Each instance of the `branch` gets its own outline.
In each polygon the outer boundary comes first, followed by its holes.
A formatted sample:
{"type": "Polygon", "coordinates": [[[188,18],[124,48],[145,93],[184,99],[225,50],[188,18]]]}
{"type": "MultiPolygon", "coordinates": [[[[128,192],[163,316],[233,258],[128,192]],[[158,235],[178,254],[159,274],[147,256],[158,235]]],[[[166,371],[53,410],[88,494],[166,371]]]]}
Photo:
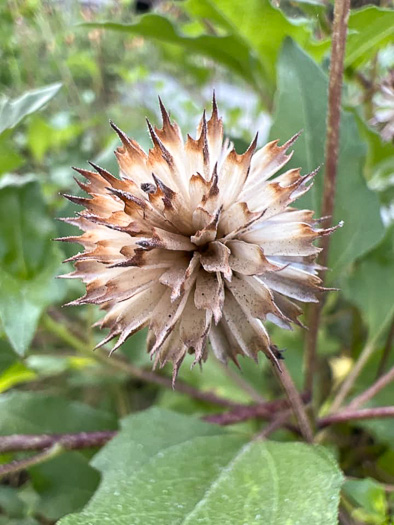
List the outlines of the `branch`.
{"type": "Polygon", "coordinates": [[[289,404],[290,405],[299,424],[302,435],[307,442],[313,442],[313,431],[308,417],[305,408],[303,401],[284,363],[281,363],[281,371],[278,371],[275,365],[273,365],[273,369],[283,388],[287,396],[289,404]]]}
{"type": "Polygon", "coordinates": [[[31,435],[21,435],[17,434],[0,437],[0,454],[4,453],[22,451],[41,450],[49,448],[59,444],[65,450],[71,450],[102,446],[116,435],[117,431],[98,431],[96,432],[85,432],[70,434],[53,434],[31,435]]]}
{"type": "MultiPolygon", "coordinates": [[[[276,415],[289,408],[289,403],[287,399],[280,399],[256,405],[249,405],[241,406],[228,412],[204,416],[203,419],[208,422],[218,424],[224,426],[233,424],[256,418],[263,419],[271,419],[276,415]]],[[[301,399],[306,402],[308,400],[306,395],[304,394],[301,399]]]]}
{"type": "Polygon", "coordinates": [[[394,316],[393,318],[390,327],[389,331],[383,351],[382,357],[378,368],[377,374],[377,378],[381,376],[383,373],[390,355],[391,350],[393,349],[394,333],[394,316]]]}
{"type": "Polygon", "coordinates": [[[31,457],[25,458],[20,460],[16,460],[9,463],[0,465],[0,478],[13,473],[18,472],[27,468],[44,462],[58,455],[63,451],[63,448],[58,442],[51,447],[46,449],[38,454],[31,457]]]}
{"type": "Polygon", "coordinates": [[[373,385],[358,396],[354,398],[348,406],[343,410],[355,409],[364,404],[371,399],[380,391],[391,383],[394,379],[394,365],[390,371],[385,374],[378,379],[373,385]]]}
{"type": "Polygon", "coordinates": [[[320,419],[318,423],[319,428],[322,428],[332,424],[350,421],[351,420],[362,420],[366,419],[389,418],[394,418],[394,406],[389,406],[387,407],[383,407],[371,408],[359,410],[345,410],[325,417],[320,419]]]}
{"type": "MultiPolygon", "coordinates": [[[[325,173],[321,216],[327,217],[325,227],[331,227],[334,209],[337,169],[338,165],[342,86],[348,20],[350,11],[350,0],[335,0],[331,58],[329,84],[327,126],[327,132],[325,148],[325,173]]],[[[309,335],[307,336],[305,390],[313,392],[313,382],[316,366],[317,342],[321,313],[321,303],[311,306],[309,324],[309,335]]],[[[330,236],[323,236],[322,243],[321,265],[326,267],[328,259],[330,236]]]]}

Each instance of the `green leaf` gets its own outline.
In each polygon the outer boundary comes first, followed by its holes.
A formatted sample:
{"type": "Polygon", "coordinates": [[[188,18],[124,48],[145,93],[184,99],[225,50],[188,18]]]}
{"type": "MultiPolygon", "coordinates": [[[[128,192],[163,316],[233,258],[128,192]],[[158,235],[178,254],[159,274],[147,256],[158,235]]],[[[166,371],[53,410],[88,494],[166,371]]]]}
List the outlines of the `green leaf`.
{"type": "Polygon", "coordinates": [[[20,434],[64,433],[113,429],[116,427],[116,420],[113,415],[90,407],[84,404],[59,397],[35,392],[22,392],[15,391],[1,395],[0,400],[0,435],[20,434]]]}
{"type": "Polygon", "coordinates": [[[352,12],[348,24],[349,34],[347,40],[346,46],[345,67],[351,66],[355,67],[360,65],[368,60],[384,46],[393,42],[394,32],[394,11],[391,9],[386,9],[373,6],[369,6],[352,12]]]}
{"type": "Polygon", "coordinates": [[[387,230],[384,240],[373,250],[354,265],[348,277],[344,282],[343,291],[348,300],[358,306],[365,321],[368,327],[369,338],[373,337],[383,330],[394,316],[394,306],[392,289],[388,285],[392,280],[394,264],[394,225],[387,230]]]}
{"type": "Polygon", "coordinates": [[[22,96],[16,99],[12,100],[4,96],[0,100],[0,133],[7,129],[12,129],[26,116],[38,110],[47,103],[50,99],[54,97],[61,87],[61,83],[57,83],[41,88],[25,92],[22,96]]]}
{"type": "Polygon", "coordinates": [[[28,470],[34,489],[41,496],[38,505],[40,514],[51,520],[56,520],[69,513],[81,510],[93,495],[100,481],[100,476],[98,472],[88,464],[87,460],[82,454],[75,452],[69,452],[28,470]]]}
{"type": "MultiPolygon", "coordinates": [[[[302,129],[303,131],[295,146],[295,152],[288,167],[302,167],[304,172],[310,172],[323,164],[326,126],[328,79],[319,66],[293,42],[289,40],[285,44],[279,60],[278,71],[278,92],[272,128],[270,134],[272,139],[279,139],[283,142],[302,129]]],[[[334,225],[344,220],[344,226],[332,235],[330,244],[329,271],[327,278],[332,279],[339,276],[353,261],[367,252],[381,240],[384,234],[384,230],[380,215],[377,195],[368,189],[362,173],[366,153],[364,145],[359,136],[354,116],[342,110],[341,118],[340,145],[334,217],[334,225]]],[[[321,207],[323,184],[323,169],[316,177],[312,189],[296,205],[315,210],[317,217],[321,207]]]]}
{"type": "Polygon", "coordinates": [[[262,74],[261,65],[251,53],[246,44],[230,35],[228,36],[221,36],[203,35],[196,37],[190,37],[183,34],[169,20],[162,16],[154,14],[148,14],[141,17],[138,22],[131,24],[124,24],[108,22],[88,24],[82,24],[85,26],[105,29],[132,34],[136,34],[159,41],[173,44],[180,45],[191,52],[204,55],[213,59],[239,74],[253,85],[258,85],[257,75],[262,74]]]}
{"type": "Polygon", "coordinates": [[[54,279],[62,258],[61,250],[50,240],[54,235],[53,224],[47,212],[38,183],[33,176],[4,176],[0,181],[0,221],[2,225],[2,235],[0,241],[0,316],[6,333],[14,349],[21,355],[26,351],[34,335],[40,315],[49,304],[62,300],[65,290],[65,284],[54,279]]]}
{"type": "Polygon", "coordinates": [[[33,371],[28,368],[22,363],[17,362],[11,366],[6,370],[0,374],[0,393],[5,391],[9,389],[18,384],[31,381],[37,378],[37,374],[33,371]]]}
{"type": "Polygon", "coordinates": [[[192,524],[200,523],[213,524],[223,523],[237,525],[244,523],[251,525],[265,523],[272,525],[298,524],[333,525],[337,523],[337,510],[342,476],[332,457],[323,448],[297,443],[279,443],[259,441],[248,442],[243,434],[228,433],[219,427],[206,424],[196,419],[163,410],[152,409],[125,419],[119,434],[97,454],[92,464],[102,472],[103,479],[100,487],[83,512],[61,519],[60,525],[102,524],[108,521],[115,525],[129,525],[131,515],[134,524],[154,523],[158,525],[192,524]]]}
{"type": "Polygon", "coordinates": [[[24,161],[23,157],[17,152],[12,141],[10,137],[8,137],[9,133],[4,133],[0,138],[0,175],[5,173],[14,171],[22,165],[23,165],[24,161]]]}
{"type": "Polygon", "coordinates": [[[247,8],[241,10],[238,3],[225,0],[189,0],[186,5],[191,13],[205,16],[209,13],[214,20],[220,23],[241,42],[246,43],[250,49],[251,53],[256,55],[263,68],[265,81],[274,86],[276,73],[276,64],[280,49],[285,38],[289,36],[311,52],[316,51],[318,55],[326,50],[328,44],[318,44],[313,41],[311,27],[307,21],[292,21],[285,17],[281,10],[273,6],[269,0],[249,0],[247,8]]]}
{"type": "Polygon", "coordinates": [[[385,490],[383,486],[371,478],[364,478],[366,479],[348,480],[344,483],[343,490],[347,497],[348,497],[355,503],[361,507],[351,514],[353,517],[359,520],[363,520],[364,523],[379,524],[385,523],[385,520],[388,519],[387,510],[387,504],[385,494],[385,490]]]}

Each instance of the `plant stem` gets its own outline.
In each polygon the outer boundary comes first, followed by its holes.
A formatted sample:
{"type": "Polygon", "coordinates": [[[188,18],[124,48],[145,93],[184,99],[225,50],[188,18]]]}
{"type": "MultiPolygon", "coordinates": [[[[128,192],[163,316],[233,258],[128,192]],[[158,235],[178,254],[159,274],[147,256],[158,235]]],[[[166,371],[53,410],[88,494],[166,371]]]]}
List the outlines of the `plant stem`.
{"type": "Polygon", "coordinates": [[[356,362],[351,371],[342,384],[330,408],[330,412],[335,412],[339,409],[353,386],[361,371],[369,359],[372,354],[374,350],[374,340],[372,340],[367,343],[356,362]]]}
{"type": "MultiPolygon", "coordinates": [[[[48,331],[55,335],[80,353],[103,364],[112,368],[123,372],[132,377],[144,382],[156,384],[165,388],[173,390],[172,381],[168,378],[155,372],[143,370],[139,368],[119,357],[109,355],[100,350],[96,350],[93,352],[89,345],[71,333],[66,326],[58,322],[48,315],[44,315],[43,324],[48,331]]],[[[221,398],[212,392],[203,392],[179,380],[177,380],[175,391],[186,394],[195,399],[221,406],[232,408],[238,407],[242,405],[225,398],[221,398]]]]}
{"type": "Polygon", "coordinates": [[[394,335],[394,316],[393,318],[390,327],[386,342],[384,348],[381,360],[378,369],[377,374],[377,378],[383,374],[385,368],[390,355],[390,353],[393,347],[394,335]]]}
{"type": "Polygon", "coordinates": [[[307,442],[313,442],[313,431],[302,399],[284,363],[281,363],[281,371],[276,370],[278,369],[273,364],[273,369],[281,384],[287,396],[290,405],[299,424],[302,435],[307,442]]]}
{"type": "Polygon", "coordinates": [[[54,445],[31,457],[13,461],[7,464],[0,465],[0,478],[13,473],[23,470],[32,466],[37,465],[46,461],[60,454],[64,449],[59,443],[55,443],[54,445]]]}
{"type": "Polygon", "coordinates": [[[228,412],[217,414],[211,414],[202,418],[206,421],[224,426],[256,418],[267,419],[272,419],[277,414],[289,407],[289,403],[287,399],[280,399],[260,404],[247,406],[247,405],[234,409],[228,412]]]}
{"type": "Polygon", "coordinates": [[[275,431],[284,425],[292,414],[293,413],[292,409],[287,409],[280,413],[258,434],[257,439],[266,439],[275,431]]]}
{"type": "Polygon", "coordinates": [[[0,454],[11,452],[48,449],[58,444],[65,450],[71,450],[102,446],[116,435],[117,431],[99,431],[95,432],[85,432],[70,434],[53,434],[31,435],[16,435],[0,436],[0,454]]]}
{"type": "Polygon", "coordinates": [[[266,399],[248,382],[240,375],[232,369],[227,364],[219,363],[219,365],[226,375],[243,390],[248,395],[249,395],[252,400],[260,404],[266,402],[266,399]]]}
{"type": "Polygon", "coordinates": [[[371,399],[380,391],[391,383],[394,379],[394,365],[389,372],[382,376],[370,387],[361,394],[353,399],[349,405],[343,410],[355,409],[364,404],[371,399]]]}
{"type": "Polygon", "coordinates": [[[376,419],[379,418],[394,418],[394,406],[388,406],[386,407],[382,407],[370,408],[358,410],[344,410],[340,412],[335,413],[320,419],[318,422],[319,429],[329,425],[337,423],[346,422],[352,420],[376,419]]]}
{"type": "MultiPolygon", "coordinates": [[[[335,0],[329,84],[327,124],[327,132],[325,148],[325,173],[321,216],[327,217],[325,227],[332,226],[332,218],[334,210],[336,182],[339,151],[341,107],[341,96],[348,20],[350,11],[350,0],[335,0]]],[[[321,302],[311,306],[309,324],[309,333],[307,337],[306,357],[305,391],[313,393],[313,380],[316,367],[317,343],[321,314],[321,302]]],[[[327,266],[330,236],[322,237],[322,244],[321,265],[327,266]]]]}

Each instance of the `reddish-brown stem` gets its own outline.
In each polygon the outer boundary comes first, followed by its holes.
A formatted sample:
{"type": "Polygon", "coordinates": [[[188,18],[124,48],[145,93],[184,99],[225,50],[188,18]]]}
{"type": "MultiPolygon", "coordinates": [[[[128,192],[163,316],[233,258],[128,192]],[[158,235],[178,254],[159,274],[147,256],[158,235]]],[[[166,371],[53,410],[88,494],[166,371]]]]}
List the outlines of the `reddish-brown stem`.
{"type": "Polygon", "coordinates": [[[393,317],[390,327],[389,331],[384,348],[381,360],[379,364],[378,370],[377,373],[377,378],[381,376],[383,373],[388,361],[391,352],[393,347],[394,337],[394,319],[393,317]]]}
{"type": "Polygon", "coordinates": [[[4,453],[20,451],[24,451],[41,450],[49,448],[58,443],[64,450],[71,450],[102,446],[116,435],[117,431],[99,431],[95,432],[85,432],[70,434],[52,434],[30,435],[16,435],[0,436],[0,453],[4,453]]]}
{"type": "MultiPolygon", "coordinates": [[[[206,421],[224,426],[237,423],[256,418],[263,419],[272,419],[277,414],[289,407],[289,403],[287,399],[281,399],[272,401],[256,405],[242,406],[224,413],[207,415],[202,418],[206,421]]],[[[307,401],[307,397],[304,395],[301,396],[302,402],[307,401]]]]}
{"type": "Polygon", "coordinates": [[[377,393],[390,384],[394,379],[394,365],[387,373],[382,376],[370,387],[361,394],[353,399],[349,405],[342,410],[355,409],[364,404],[374,397],[377,393]]]}
{"type": "Polygon", "coordinates": [[[288,420],[291,416],[293,412],[292,409],[287,409],[280,413],[275,417],[272,420],[257,436],[258,439],[266,439],[274,432],[286,424],[288,420]]]}
{"type": "Polygon", "coordinates": [[[359,410],[344,410],[340,412],[330,415],[320,419],[318,422],[319,429],[336,423],[346,422],[352,420],[376,419],[379,418],[394,418],[394,406],[389,406],[387,407],[381,407],[371,408],[359,410]]]}
{"type": "MultiPolygon", "coordinates": [[[[325,174],[321,215],[326,218],[325,227],[331,226],[334,209],[336,181],[338,163],[341,108],[341,95],[348,20],[350,11],[350,0],[335,0],[333,29],[328,98],[327,131],[325,149],[325,174]]],[[[321,315],[321,303],[312,306],[310,311],[309,326],[310,330],[307,337],[306,356],[305,390],[312,393],[313,387],[313,380],[316,367],[317,343],[318,333],[321,315]]],[[[322,244],[321,265],[327,266],[330,236],[322,236],[322,244]]]]}
{"type": "Polygon", "coordinates": [[[0,465],[0,478],[13,473],[20,471],[47,461],[52,458],[60,454],[63,450],[62,446],[56,442],[55,444],[49,448],[46,448],[36,455],[25,458],[19,460],[15,460],[9,463],[0,465]]]}
{"type": "Polygon", "coordinates": [[[302,435],[307,442],[313,442],[313,431],[300,394],[298,391],[286,366],[282,363],[280,372],[274,365],[273,368],[275,373],[285,392],[291,407],[298,422],[302,435]]]}

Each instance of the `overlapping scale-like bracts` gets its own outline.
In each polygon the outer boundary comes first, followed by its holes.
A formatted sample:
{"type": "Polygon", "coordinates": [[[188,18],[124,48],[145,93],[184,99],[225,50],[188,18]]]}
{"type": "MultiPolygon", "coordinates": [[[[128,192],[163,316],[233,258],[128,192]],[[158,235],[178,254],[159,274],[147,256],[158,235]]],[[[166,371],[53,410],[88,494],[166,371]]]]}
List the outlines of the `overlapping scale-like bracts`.
{"type": "Polygon", "coordinates": [[[173,363],[174,379],[187,352],[193,353],[195,363],[207,360],[208,340],[216,357],[223,361],[243,355],[256,359],[260,350],[279,367],[278,355],[263,323],[268,320],[284,328],[300,323],[300,302],[317,302],[322,289],[315,260],[319,250],[314,241],[333,230],[319,228],[311,211],[294,209],[291,204],[309,189],[316,172],[302,176],[300,169],[292,169],[275,176],[291,158],[289,151],[297,135],[281,146],[275,140],[257,151],[257,137],[243,155],[237,154],[230,142],[223,137],[223,126],[214,98],[212,113],[208,121],[204,113],[198,128],[196,140],[189,136],[184,143],[178,124],[172,121],[160,100],[163,123],[162,129],[148,127],[153,146],[148,153],[113,124],[122,144],[116,152],[120,170],[119,179],[93,163],[94,171],[75,168],[88,182],[77,181],[88,198],[65,196],[85,208],[77,217],[63,220],[81,228],[83,235],[62,240],[80,243],[85,250],[73,257],[76,271],[63,277],[80,278],[86,285],[86,295],[70,304],[95,303],[107,312],[99,325],[110,330],[100,346],[118,336],[114,351],[136,331],[149,326],[147,345],[155,365],[163,366],[169,361],[173,363]]]}

